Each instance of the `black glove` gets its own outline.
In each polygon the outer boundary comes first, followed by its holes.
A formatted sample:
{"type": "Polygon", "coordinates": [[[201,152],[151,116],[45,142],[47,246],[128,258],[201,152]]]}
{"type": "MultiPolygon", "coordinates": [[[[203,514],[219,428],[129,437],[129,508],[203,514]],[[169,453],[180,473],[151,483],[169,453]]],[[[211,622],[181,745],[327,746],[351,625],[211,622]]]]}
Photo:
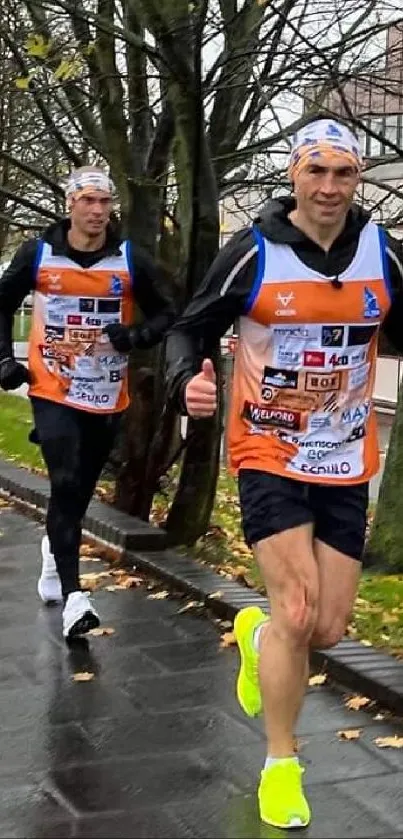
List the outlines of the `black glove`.
{"type": "Polygon", "coordinates": [[[103,332],[108,335],[108,337],[114,349],[120,353],[127,353],[131,351],[136,344],[137,328],[132,326],[127,326],[117,323],[111,323],[104,327],[103,332]]]}
{"type": "Polygon", "coordinates": [[[0,385],[2,389],[6,391],[15,389],[19,387],[24,383],[29,383],[31,379],[28,369],[24,365],[17,361],[13,357],[9,357],[0,361],[0,385]]]}

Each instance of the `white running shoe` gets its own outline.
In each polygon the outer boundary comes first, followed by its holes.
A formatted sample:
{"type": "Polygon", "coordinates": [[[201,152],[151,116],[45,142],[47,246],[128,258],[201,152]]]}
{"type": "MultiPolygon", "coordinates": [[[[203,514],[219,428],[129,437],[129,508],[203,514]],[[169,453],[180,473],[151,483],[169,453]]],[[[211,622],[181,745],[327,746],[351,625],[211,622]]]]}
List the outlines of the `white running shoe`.
{"type": "Polygon", "coordinates": [[[42,540],[41,546],[42,560],[42,569],[40,577],[37,584],[37,590],[41,600],[45,603],[62,601],[62,591],[60,579],[56,567],[54,555],[51,553],[49,539],[46,534],[42,540]]]}
{"type": "Polygon", "coordinates": [[[63,611],[63,634],[66,640],[82,635],[99,626],[100,620],[98,615],[91,602],[88,593],[81,591],[74,591],[68,595],[63,611]]]}

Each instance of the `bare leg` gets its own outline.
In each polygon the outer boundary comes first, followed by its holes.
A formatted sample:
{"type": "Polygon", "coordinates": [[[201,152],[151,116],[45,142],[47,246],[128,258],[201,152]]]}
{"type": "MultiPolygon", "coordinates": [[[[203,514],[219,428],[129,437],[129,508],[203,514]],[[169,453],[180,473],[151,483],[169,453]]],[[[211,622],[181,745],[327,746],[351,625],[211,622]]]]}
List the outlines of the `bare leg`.
{"type": "Polygon", "coordinates": [[[342,553],[321,541],[316,539],[314,544],[314,548],[319,574],[319,601],[317,621],[311,640],[311,648],[330,648],[339,642],[343,636],[351,616],[361,573],[362,563],[342,553]]]}
{"type": "Polygon", "coordinates": [[[313,552],[312,537],[312,525],[306,524],[261,541],[255,547],[255,554],[266,585],[271,609],[271,620],[262,630],[260,641],[259,673],[268,743],[268,754],[276,759],[293,755],[295,725],[301,708],[306,687],[308,672],[308,658],[310,637],[317,620],[319,586],[317,566],[313,552]]]}

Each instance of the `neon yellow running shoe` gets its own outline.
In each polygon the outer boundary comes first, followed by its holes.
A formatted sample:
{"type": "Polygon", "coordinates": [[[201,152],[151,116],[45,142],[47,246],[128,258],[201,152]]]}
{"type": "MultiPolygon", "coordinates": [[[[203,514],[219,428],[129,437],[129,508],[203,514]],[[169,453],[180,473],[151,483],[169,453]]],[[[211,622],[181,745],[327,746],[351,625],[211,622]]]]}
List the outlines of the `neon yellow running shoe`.
{"type": "Polygon", "coordinates": [[[234,623],[234,633],[239,649],[241,661],[237,682],[237,698],[244,712],[251,717],[257,716],[262,710],[262,703],[258,673],[258,654],[254,648],[253,639],[254,630],[263,622],[267,620],[267,616],[260,608],[251,606],[240,610],[236,616],[234,623]]]}
{"type": "Polygon", "coordinates": [[[290,828],[304,827],[309,824],[311,815],[309,806],[303,791],[301,778],[304,770],[294,758],[285,758],[262,771],[258,793],[260,816],[262,821],[276,827],[285,829],[290,828]]]}

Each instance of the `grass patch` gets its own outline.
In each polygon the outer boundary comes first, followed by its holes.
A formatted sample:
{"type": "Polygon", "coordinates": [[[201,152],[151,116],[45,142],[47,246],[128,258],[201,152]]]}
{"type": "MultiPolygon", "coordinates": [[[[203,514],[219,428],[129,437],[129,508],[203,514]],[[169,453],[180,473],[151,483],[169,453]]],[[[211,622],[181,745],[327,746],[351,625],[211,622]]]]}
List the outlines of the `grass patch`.
{"type": "Polygon", "coordinates": [[[23,316],[21,312],[17,312],[14,317],[13,332],[13,340],[17,342],[24,342],[28,340],[30,330],[31,326],[31,314],[26,312],[23,316]]]}
{"type": "Polygon", "coordinates": [[[355,605],[353,621],[349,628],[349,634],[371,645],[392,653],[399,658],[403,658],[403,575],[394,575],[386,576],[364,572],[355,605]]]}
{"type": "MultiPolygon", "coordinates": [[[[22,397],[7,393],[0,392],[0,458],[13,462],[17,465],[46,474],[47,470],[39,446],[30,442],[28,438],[29,433],[33,427],[33,420],[30,401],[22,397]]],[[[108,502],[112,502],[114,494],[114,483],[109,480],[101,479],[97,486],[96,492],[99,497],[108,502]]]]}
{"type": "Polygon", "coordinates": [[[0,456],[21,466],[37,470],[44,470],[45,466],[38,446],[29,442],[28,436],[33,426],[33,422],[30,402],[25,398],[8,393],[0,393],[0,456]]]}

